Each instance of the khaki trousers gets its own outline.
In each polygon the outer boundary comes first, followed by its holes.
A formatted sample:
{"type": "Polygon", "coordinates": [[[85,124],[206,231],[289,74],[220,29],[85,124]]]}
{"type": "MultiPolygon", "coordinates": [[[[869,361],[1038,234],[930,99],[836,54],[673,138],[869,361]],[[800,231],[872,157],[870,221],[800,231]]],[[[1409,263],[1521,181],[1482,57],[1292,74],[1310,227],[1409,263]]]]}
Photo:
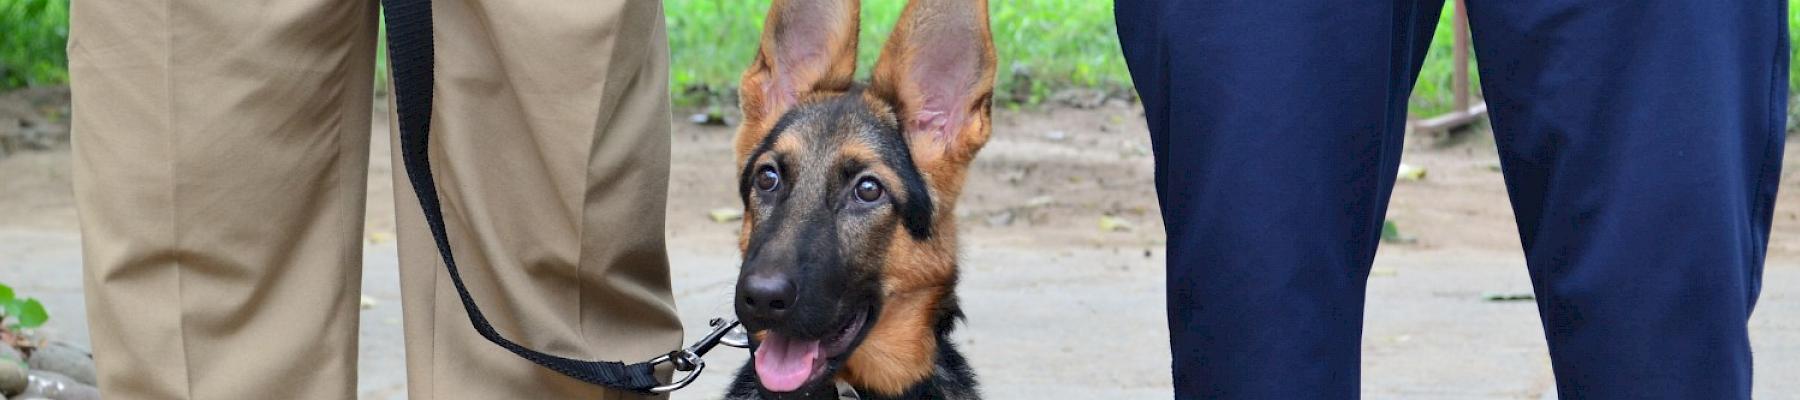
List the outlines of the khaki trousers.
{"type": "MultiPolygon", "coordinates": [[[[74,109],[75,186],[83,234],[87,304],[101,387],[107,399],[347,399],[355,397],[358,305],[377,13],[374,0],[217,1],[213,0],[73,1],[70,55],[74,109]]],[[[675,316],[663,240],[669,133],[667,42],[659,1],[474,1],[440,0],[434,3],[437,77],[431,151],[451,239],[470,287],[499,332],[538,350],[576,358],[638,361],[680,346],[680,326],[675,316]]],[[[409,394],[414,399],[632,398],[585,385],[526,362],[481,339],[472,329],[442,266],[402,168],[394,167],[409,394]]]]}

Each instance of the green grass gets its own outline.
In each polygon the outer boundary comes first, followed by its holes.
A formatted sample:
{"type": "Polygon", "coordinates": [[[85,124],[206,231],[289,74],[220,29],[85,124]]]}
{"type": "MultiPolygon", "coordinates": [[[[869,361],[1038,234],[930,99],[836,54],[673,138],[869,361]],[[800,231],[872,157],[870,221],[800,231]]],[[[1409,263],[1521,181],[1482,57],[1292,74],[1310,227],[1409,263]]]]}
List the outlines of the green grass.
{"type": "MultiPolygon", "coordinates": [[[[1454,2],[1447,2],[1442,12],[1412,94],[1409,100],[1409,112],[1416,116],[1425,117],[1440,115],[1453,110],[1453,74],[1455,63],[1453,55],[1454,47],[1454,2]]],[[[1469,70],[1471,81],[1471,93],[1479,97],[1479,76],[1474,65],[1475,61],[1471,55],[1469,70]]]]}
{"type": "Polygon", "coordinates": [[[1789,75],[1790,96],[1800,92],[1800,63],[1794,62],[1794,58],[1800,58],[1800,0],[1788,0],[1788,22],[1790,42],[1790,55],[1789,75]]]}
{"type": "MultiPolygon", "coordinates": [[[[998,98],[1004,102],[1032,104],[1063,88],[1082,87],[1118,92],[1128,89],[1129,77],[1118,49],[1110,0],[1009,0],[990,2],[993,30],[999,55],[998,98]],[[1021,79],[1017,71],[1028,71],[1031,79],[1021,79]]],[[[707,102],[708,97],[730,93],[753,54],[769,0],[668,0],[665,4],[672,51],[672,82],[678,101],[688,106],[707,102]]],[[[65,54],[69,0],[0,0],[0,90],[26,86],[64,84],[67,78],[65,54]]],[[[1433,115],[1449,111],[1451,103],[1451,11],[1445,9],[1411,99],[1410,110],[1417,115],[1433,115]]],[[[899,13],[902,0],[864,1],[859,49],[859,74],[866,77],[899,13]]],[[[1789,0],[1789,27],[1800,27],[1800,0],[1789,0]]],[[[1800,94],[1800,62],[1790,65],[1790,91],[1800,94]]],[[[378,85],[385,83],[385,56],[378,59],[378,85]]],[[[1800,43],[1800,29],[1790,29],[1792,40],[1800,43]]],[[[1799,45],[1792,54],[1800,55],[1799,45]]]]}
{"type": "MultiPolygon", "coordinates": [[[[1061,88],[1082,87],[1114,91],[1127,90],[1130,79],[1118,47],[1111,1],[1073,0],[1014,0],[990,2],[991,22],[999,58],[998,99],[1033,105],[1061,88]],[[1031,79],[1019,79],[1017,71],[1028,71],[1031,79]]],[[[705,96],[729,93],[754,54],[769,0],[670,0],[666,3],[672,51],[672,80],[679,102],[690,105],[709,101],[705,96]]],[[[1411,112],[1422,115],[1436,115],[1452,109],[1452,12],[1444,11],[1412,99],[1411,112]]],[[[895,21],[903,1],[867,1],[863,5],[859,52],[859,76],[866,77],[895,21]]]]}
{"type": "MultiPolygon", "coordinates": [[[[1054,90],[1066,87],[1090,87],[1121,91],[1130,84],[1125,65],[1119,53],[1110,1],[1074,0],[1009,0],[991,2],[991,22],[999,60],[998,93],[1026,93],[1026,102],[1036,102],[1054,90]],[[1027,70],[1032,79],[1020,80],[1014,72],[1027,70]]],[[[680,98],[693,102],[697,94],[720,93],[734,86],[754,55],[769,0],[670,0],[665,3],[672,53],[672,82],[680,98]]],[[[858,50],[859,77],[866,78],[900,12],[903,1],[865,1],[862,10],[858,50]]]]}
{"type": "Polygon", "coordinates": [[[66,60],[64,49],[68,35],[68,0],[0,0],[0,90],[26,86],[60,84],[67,81],[66,60]]]}

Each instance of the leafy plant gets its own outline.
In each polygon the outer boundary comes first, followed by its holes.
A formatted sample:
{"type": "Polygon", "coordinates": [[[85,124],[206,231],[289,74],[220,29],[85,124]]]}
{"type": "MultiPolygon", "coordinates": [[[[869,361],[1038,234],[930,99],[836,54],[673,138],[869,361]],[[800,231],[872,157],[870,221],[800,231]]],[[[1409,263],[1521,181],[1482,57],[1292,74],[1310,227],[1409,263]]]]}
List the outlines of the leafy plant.
{"type": "MultiPolygon", "coordinates": [[[[1454,107],[1454,76],[1455,60],[1453,56],[1455,41],[1453,2],[1446,2],[1436,26],[1412,93],[1409,99],[1409,112],[1420,117],[1428,117],[1440,115],[1452,111],[1454,107]]],[[[1470,87],[1472,102],[1479,102],[1481,94],[1479,73],[1476,67],[1476,61],[1471,48],[1471,56],[1469,61],[1470,87]]]]}
{"type": "MultiPolygon", "coordinates": [[[[990,3],[993,31],[1000,59],[997,92],[1007,99],[1026,93],[1025,103],[1038,102],[1052,91],[1074,87],[1126,90],[1130,82],[1117,42],[1111,0],[1011,0],[990,3]],[[1029,71],[1029,79],[1019,76],[1020,71],[1029,71]]],[[[665,4],[672,58],[671,82],[678,102],[690,105],[730,96],[741,72],[752,57],[770,0],[669,0],[665,4]]],[[[65,48],[68,36],[68,0],[0,0],[0,90],[32,85],[64,84],[67,80],[65,48]]],[[[1435,115],[1449,111],[1451,100],[1452,42],[1452,12],[1447,7],[1442,13],[1411,99],[1410,111],[1418,115],[1435,115]]],[[[864,2],[859,64],[864,75],[868,72],[904,3],[902,1],[864,2]]],[[[1800,0],[1788,0],[1789,36],[1795,43],[1800,41],[1800,6],[1800,0]]],[[[1790,63],[1789,88],[1800,94],[1800,63],[1790,63]]],[[[377,66],[377,87],[385,86],[385,51],[377,66]]],[[[1800,45],[1789,51],[1800,56],[1800,45]]],[[[1478,96],[1481,88],[1477,84],[1472,89],[1478,96]]]]}
{"type": "Polygon", "coordinates": [[[0,0],[0,90],[26,86],[61,84],[68,80],[65,49],[68,37],[68,0],[0,0]]]}
{"type": "Polygon", "coordinates": [[[0,284],[0,323],[10,330],[32,329],[41,326],[49,319],[49,315],[41,302],[34,298],[21,298],[16,296],[12,288],[4,284],[0,284]]]}
{"type": "Polygon", "coordinates": [[[1800,92],[1800,64],[1793,61],[1794,56],[1800,56],[1800,28],[1800,8],[1800,0],[1789,0],[1787,10],[1788,33],[1790,40],[1789,87],[1791,93],[1800,92]]]}
{"type": "MultiPolygon", "coordinates": [[[[1041,101],[1050,91],[1077,86],[1123,92],[1131,82],[1119,49],[1111,1],[1069,0],[1011,0],[990,3],[991,23],[998,59],[997,94],[1028,93],[1027,103],[1041,101]],[[1021,71],[1029,71],[1029,79],[1016,75],[1021,71]]],[[[678,101],[691,105],[731,92],[755,53],[770,0],[671,0],[665,3],[671,50],[671,80],[678,101]]],[[[901,1],[863,2],[858,52],[859,78],[866,80],[905,3],[901,1]]],[[[1010,101],[1012,96],[997,96],[1010,101]]]]}

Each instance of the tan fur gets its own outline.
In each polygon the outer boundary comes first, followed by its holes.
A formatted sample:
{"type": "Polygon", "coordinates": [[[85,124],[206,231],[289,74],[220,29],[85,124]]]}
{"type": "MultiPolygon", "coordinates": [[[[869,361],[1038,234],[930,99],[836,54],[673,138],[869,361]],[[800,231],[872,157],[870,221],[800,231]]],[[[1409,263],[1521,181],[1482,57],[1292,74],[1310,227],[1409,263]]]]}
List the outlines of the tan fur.
{"type": "Polygon", "coordinates": [[[806,135],[795,134],[793,135],[784,135],[777,138],[770,146],[771,154],[799,154],[804,152],[808,144],[806,139],[806,135]]]}
{"type": "Polygon", "coordinates": [[[881,316],[839,373],[837,377],[855,386],[886,396],[897,396],[932,373],[937,344],[933,330],[934,324],[931,318],[942,295],[949,288],[933,287],[896,295],[890,295],[881,316]]]}
{"type": "Polygon", "coordinates": [[[925,289],[944,286],[953,281],[956,273],[956,237],[954,233],[954,216],[935,219],[934,226],[935,235],[924,241],[915,240],[905,232],[903,227],[897,227],[893,233],[896,239],[891,242],[886,256],[884,293],[889,296],[903,295],[925,289]]]}
{"type": "Polygon", "coordinates": [[[939,214],[934,223],[935,236],[926,241],[916,241],[899,226],[892,234],[896,238],[889,247],[885,269],[885,306],[877,323],[846,363],[840,377],[853,385],[870,389],[884,395],[893,396],[930,375],[934,370],[936,348],[935,315],[938,300],[950,287],[955,278],[956,243],[953,214],[939,214]]]}

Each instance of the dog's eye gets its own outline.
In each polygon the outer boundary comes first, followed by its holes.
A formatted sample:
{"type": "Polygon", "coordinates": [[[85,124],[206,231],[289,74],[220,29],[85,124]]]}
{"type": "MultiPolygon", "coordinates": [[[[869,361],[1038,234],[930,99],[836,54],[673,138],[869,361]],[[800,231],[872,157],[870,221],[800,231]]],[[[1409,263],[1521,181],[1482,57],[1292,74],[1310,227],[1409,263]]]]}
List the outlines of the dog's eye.
{"type": "Polygon", "coordinates": [[[855,197],[862,202],[874,202],[880,200],[884,194],[882,186],[874,178],[863,178],[856,183],[855,190],[855,197]]]}
{"type": "Polygon", "coordinates": [[[755,185],[759,190],[768,191],[772,190],[780,183],[780,177],[773,167],[769,166],[764,166],[759,170],[755,179],[755,185]]]}

